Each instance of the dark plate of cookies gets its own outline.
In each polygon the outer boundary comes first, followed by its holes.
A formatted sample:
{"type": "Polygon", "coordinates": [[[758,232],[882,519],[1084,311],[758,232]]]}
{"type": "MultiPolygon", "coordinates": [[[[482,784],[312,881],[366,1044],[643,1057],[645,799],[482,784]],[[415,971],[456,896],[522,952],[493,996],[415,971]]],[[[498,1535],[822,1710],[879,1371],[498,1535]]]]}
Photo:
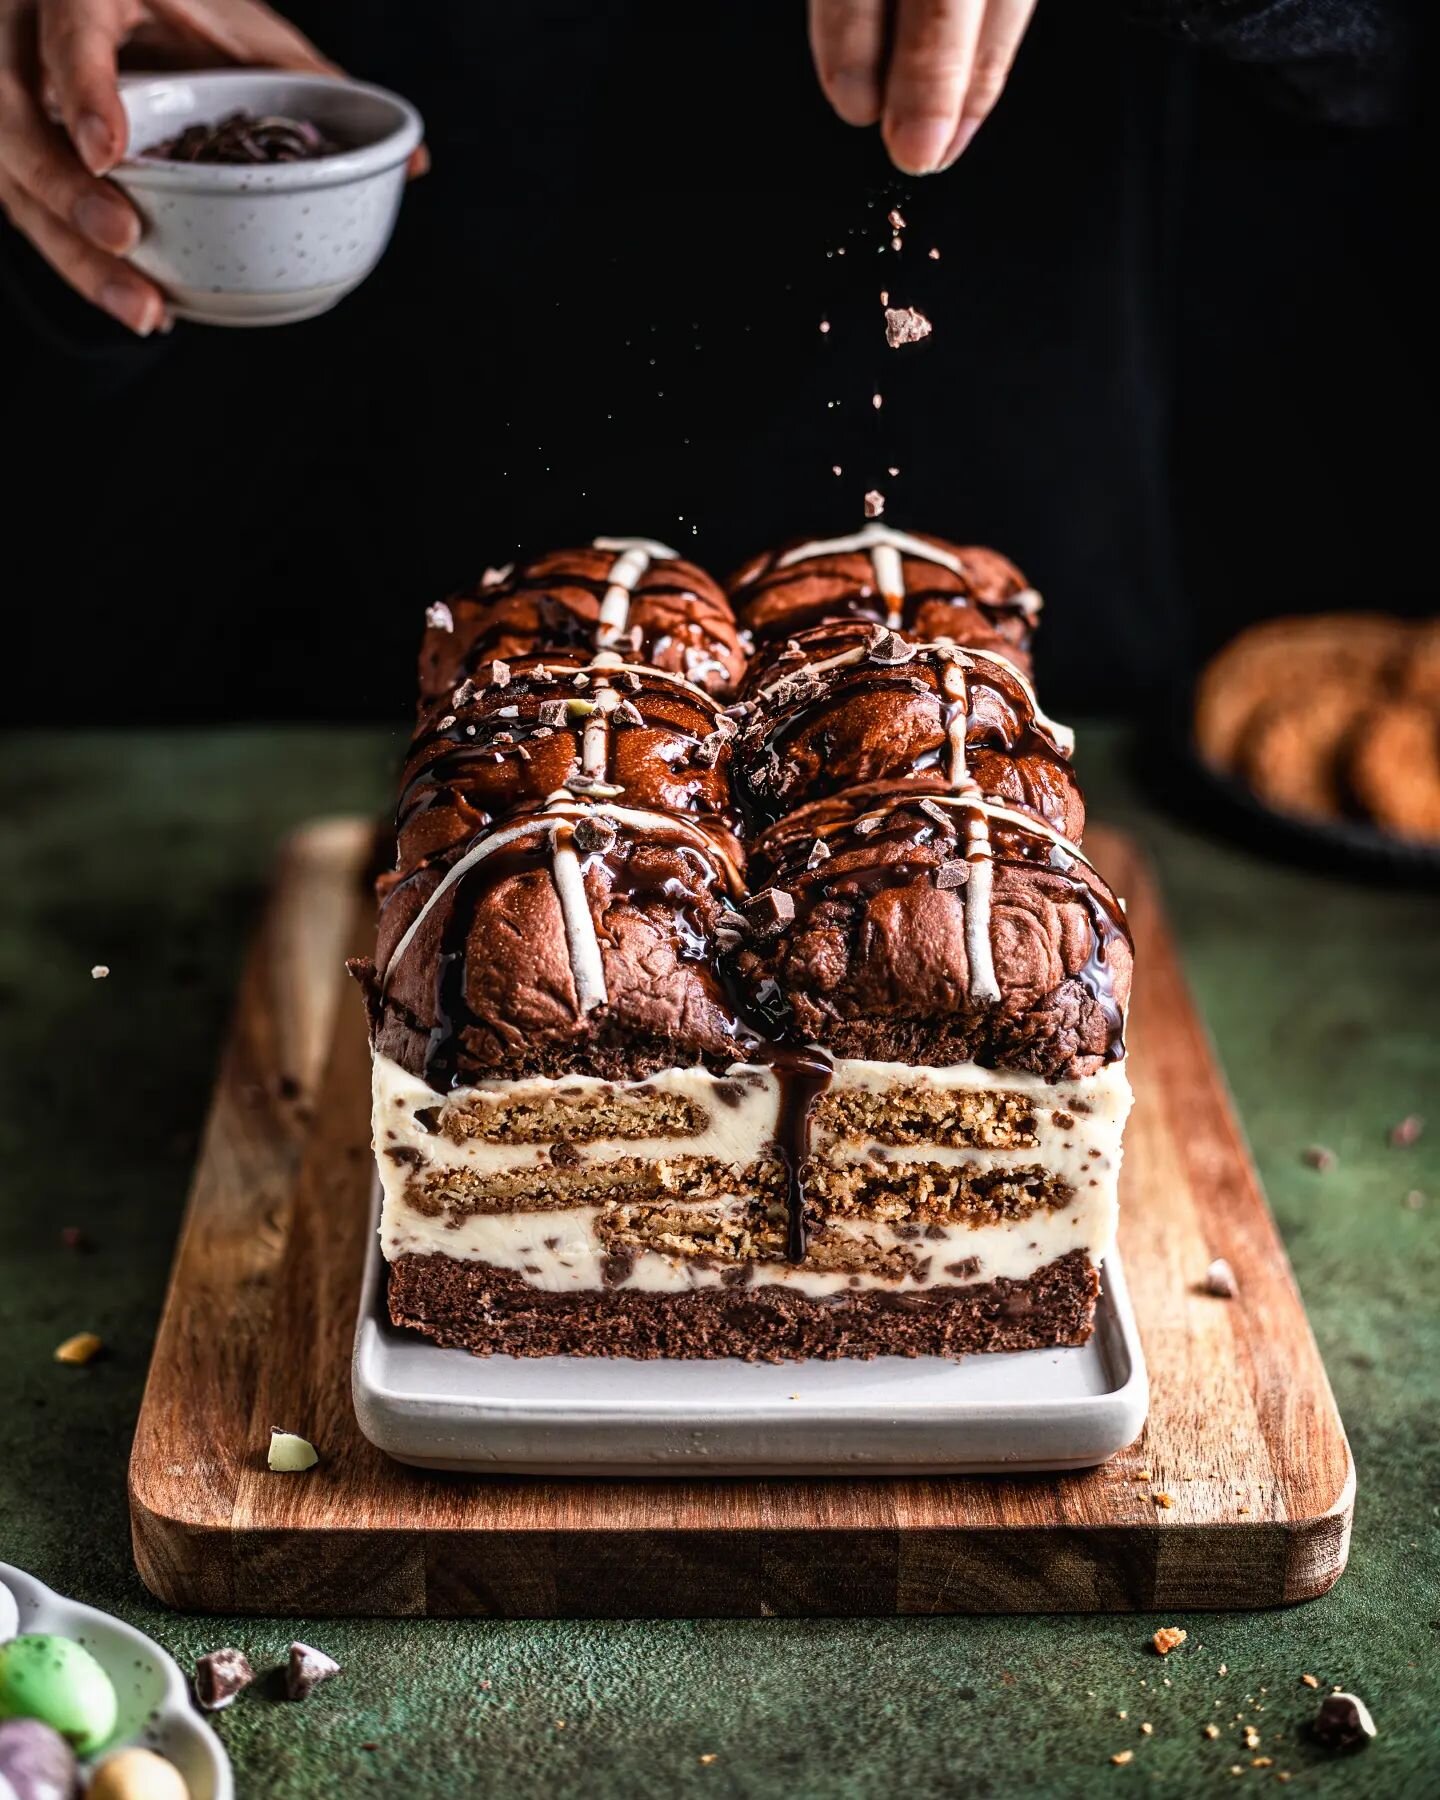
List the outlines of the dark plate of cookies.
{"type": "Polygon", "coordinates": [[[1211,785],[1253,818],[1281,826],[1291,835],[1356,856],[1440,870],[1440,619],[1418,621],[1371,614],[1323,614],[1275,619],[1247,628],[1212,658],[1196,685],[1192,722],[1194,756],[1211,785]]]}

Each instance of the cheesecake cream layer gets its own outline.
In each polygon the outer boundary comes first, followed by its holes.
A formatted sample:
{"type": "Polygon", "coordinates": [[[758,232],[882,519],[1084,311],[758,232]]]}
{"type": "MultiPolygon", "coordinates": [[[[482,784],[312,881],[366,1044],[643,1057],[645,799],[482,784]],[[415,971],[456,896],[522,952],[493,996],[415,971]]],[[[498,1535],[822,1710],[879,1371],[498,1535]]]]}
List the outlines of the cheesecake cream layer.
{"type": "MultiPolygon", "coordinates": [[[[966,1285],[1003,1277],[1021,1281],[1073,1250],[1100,1262],[1113,1240],[1117,1211],[1113,1182],[1080,1193],[1068,1207],[998,1224],[930,1226],[923,1232],[874,1221],[828,1220],[811,1234],[816,1258],[829,1258],[841,1239],[858,1248],[854,1268],[812,1268],[774,1259],[739,1261],[653,1249],[621,1249],[604,1234],[603,1208],[587,1207],[536,1213],[471,1214],[448,1227],[389,1206],[382,1218],[382,1249],[389,1262],[407,1254],[436,1254],[519,1273],[535,1288],[559,1293],[599,1289],[674,1292],[733,1285],[744,1270],[746,1285],[779,1285],[811,1297],[868,1289],[923,1293],[928,1287],[966,1285]],[[877,1274],[865,1265],[880,1261],[907,1265],[903,1275],[877,1274]]],[[[731,1203],[738,1217],[750,1202],[738,1199],[731,1203]]]]}
{"type": "Polygon", "coordinates": [[[843,1262],[847,1235],[857,1248],[848,1268],[793,1266],[776,1251],[780,1227],[756,1190],[773,1191],[781,1085],[767,1066],[739,1064],[720,1076],[702,1068],[672,1069],[630,1084],[574,1076],[481,1084],[441,1095],[385,1058],[375,1059],[373,1132],[383,1190],[382,1247],[387,1258],[432,1253],[512,1270],[551,1292],[622,1285],[645,1291],[683,1291],[737,1280],[736,1257],[751,1259],[748,1278],[818,1296],[860,1286],[894,1289],[1027,1276],[1076,1249],[1099,1262],[1113,1238],[1121,1134],[1131,1099],[1123,1064],[1069,1083],[963,1065],[941,1069],[840,1058],[812,1130],[809,1162],[818,1215],[813,1261],[843,1262]],[[904,1216],[907,1182],[918,1194],[1005,1178],[1012,1217],[936,1221],[933,1205],[922,1235],[904,1216]],[[647,1228],[658,1248],[638,1247],[627,1221],[653,1201],[684,1210],[685,1170],[695,1171],[695,1231],[647,1228]],[[628,1182],[603,1204],[566,1204],[577,1162],[583,1171],[625,1164],[628,1182]],[[525,1142],[504,1141],[510,1119],[525,1142]],[[654,1181],[629,1178],[653,1163],[654,1181]],[[822,1195],[828,1188],[838,1196],[833,1214],[822,1195]],[[1004,1147],[979,1147],[998,1134],[1004,1147]]]}

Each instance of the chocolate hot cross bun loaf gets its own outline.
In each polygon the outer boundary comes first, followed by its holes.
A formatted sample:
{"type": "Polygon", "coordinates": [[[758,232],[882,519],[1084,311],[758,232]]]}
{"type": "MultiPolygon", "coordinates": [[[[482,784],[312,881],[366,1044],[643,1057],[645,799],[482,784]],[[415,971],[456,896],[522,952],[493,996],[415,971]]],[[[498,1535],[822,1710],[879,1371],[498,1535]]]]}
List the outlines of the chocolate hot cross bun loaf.
{"type": "Polygon", "coordinates": [[[765,1357],[941,1353],[1079,1342],[1088,1332],[1114,1219],[1121,1130],[1128,1105],[1123,1030],[1132,956],[1121,907],[1076,847],[1085,819],[1066,730],[1044,716],[1028,679],[1028,645],[1039,602],[1003,557],[873,525],[849,538],[800,543],[755,559],[736,580],[740,627],[711,579],[649,540],[616,539],[526,562],[429,615],[419,723],[403,779],[396,870],[383,881],[377,966],[362,969],[373,1027],[375,1140],[393,1320],[476,1352],[765,1357]]]}

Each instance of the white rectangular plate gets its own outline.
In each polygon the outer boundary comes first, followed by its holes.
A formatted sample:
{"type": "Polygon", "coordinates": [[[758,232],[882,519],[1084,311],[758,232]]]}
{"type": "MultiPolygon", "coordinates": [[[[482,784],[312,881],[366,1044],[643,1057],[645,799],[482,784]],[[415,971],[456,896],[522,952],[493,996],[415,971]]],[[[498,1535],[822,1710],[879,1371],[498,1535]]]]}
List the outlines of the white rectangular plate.
{"type": "Polygon", "coordinates": [[[378,1236],[372,1232],[354,1349],[351,1386],[360,1428],[378,1448],[406,1463],[453,1471],[591,1476],[1015,1473],[1095,1466],[1134,1440],[1147,1416],[1149,1381],[1118,1255],[1106,1259],[1094,1334],[1084,1347],[944,1359],[891,1357],[751,1365],[734,1359],[656,1360],[484,1357],[436,1346],[387,1322],[378,1236]]]}

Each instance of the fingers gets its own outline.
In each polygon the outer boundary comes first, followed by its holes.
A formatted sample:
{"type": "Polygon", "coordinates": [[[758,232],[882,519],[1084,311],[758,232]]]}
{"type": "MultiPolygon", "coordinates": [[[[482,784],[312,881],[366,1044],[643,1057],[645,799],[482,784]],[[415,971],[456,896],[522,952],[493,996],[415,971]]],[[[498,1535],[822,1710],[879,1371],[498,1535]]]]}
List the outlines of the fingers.
{"type": "Polygon", "coordinates": [[[151,11],[181,30],[201,37],[233,62],[330,75],[340,72],[299,30],[258,0],[150,0],[151,11]]]}
{"type": "Polygon", "coordinates": [[[17,188],[0,174],[0,204],[16,228],[25,235],[55,271],[79,293],[140,336],[145,337],[155,330],[168,328],[165,303],[159,291],[124,262],[97,249],[64,224],[32,195],[17,188]]]}
{"type": "Polygon", "coordinates": [[[985,0],[900,0],[885,90],[882,135],[893,162],[904,172],[917,175],[935,172],[941,166],[956,135],[985,7],[985,0]]]}
{"type": "Polygon", "coordinates": [[[822,90],[841,120],[856,127],[874,124],[880,116],[881,83],[886,17],[885,0],[809,0],[809,30],[812,53],[822,90]]]}
{"type": "Polygon", "coordinates": [[[116,60],[127,29],[119,0],[39,0],[39,56],[43,74],[54,93],[71,138],[85,166],[95,175],[105,174],[124,156],[128,135],[127,119],[118,96],[116,60]]]}
{"type": "Polygon", "coordinates": [[[1036,0],[989,0],[975,50],[958,129],[940,166],[946,169],[961,155],[1002,94],[1021,41],[1035,8],[1036,0]]]}

